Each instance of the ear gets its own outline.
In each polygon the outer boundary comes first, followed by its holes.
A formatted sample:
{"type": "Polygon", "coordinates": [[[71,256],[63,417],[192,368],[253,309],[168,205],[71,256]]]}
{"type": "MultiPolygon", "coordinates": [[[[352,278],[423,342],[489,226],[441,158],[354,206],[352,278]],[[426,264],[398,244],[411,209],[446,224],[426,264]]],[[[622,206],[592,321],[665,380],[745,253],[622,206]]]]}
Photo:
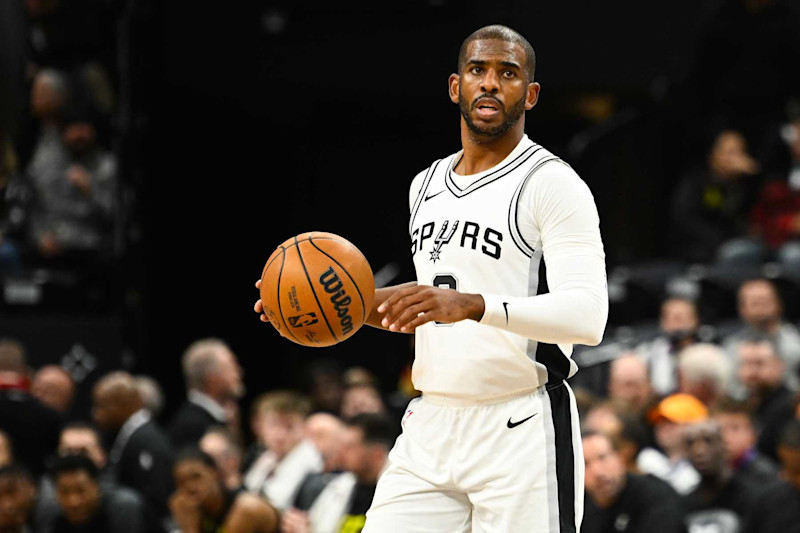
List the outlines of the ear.
{"type": "Polygon", "coordinates": [[[459,102],[459,92],[460,76],[456,74],[451,74],[448,81],[449,92],[449,96],[452,102],[458,104],[459,102]]]}
{"type": "Polygon", "coordinates": [[[525,109],[528,110],[532,109],[538,102],[539,93],[541,88],[540,84],[536,82],[533,82],[528,85],[525,104],[525,109]]]}

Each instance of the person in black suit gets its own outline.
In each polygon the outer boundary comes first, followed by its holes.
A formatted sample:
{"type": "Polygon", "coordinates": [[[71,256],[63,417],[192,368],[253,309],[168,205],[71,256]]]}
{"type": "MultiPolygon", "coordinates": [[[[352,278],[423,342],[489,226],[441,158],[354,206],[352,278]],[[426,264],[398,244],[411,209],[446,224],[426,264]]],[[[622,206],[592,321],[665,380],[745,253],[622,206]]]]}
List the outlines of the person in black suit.
{"type": "Polygon", "coordinates": [[[0,427],[8,435],[15,460],[22,464],[37,478],[44,470],[44,458],[53,453],[57,446],[63,418],[57,412],[43,404],[30,394],[30,381],[26,364],[26,356],[23,346],[17,341],[6,339],[0,341],[0,427]]]}
{"type": "Polygon", "coordinates": [[[173,450],[166,434],[151,418],[149,412],[145,410],[134,377],[125,372],[112,372],[99,380],[93,390],[93,418],[98,428],[103,431],[111,444],[109,451],[109,466],[111,476],[118,484],[139,491],[144,497],[151,515],[159,524],[168,517],[167,501],[173,489],[172,474],[173,450]]]}
{"type": "Polygon", "coordinates": [[[235,406],[243,394],[242,371],[233,352],[226,343],[218,339],[201,339],[191,344],[184,353],[182,360],[183,373],[188,391],[188,398],[175,414],[168,426],[168,433],[172,442],[176,449],[188,446],[196,446],[201,438],[211,427],[228,425],[229,421],[228,407],[235,406]]]}

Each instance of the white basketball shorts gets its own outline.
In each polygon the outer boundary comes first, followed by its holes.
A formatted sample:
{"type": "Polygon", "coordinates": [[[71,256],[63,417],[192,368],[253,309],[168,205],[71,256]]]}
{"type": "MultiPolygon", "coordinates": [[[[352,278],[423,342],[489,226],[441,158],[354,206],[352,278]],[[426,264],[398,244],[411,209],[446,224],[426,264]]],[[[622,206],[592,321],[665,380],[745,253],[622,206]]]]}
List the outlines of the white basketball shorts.
{"type": "Polygon", "coordinates": [[[484,403],[467,402],[424,394],[410,402],[402,422],[403,431],[389,454],[389,464],[379,480],[363,533],[563,533],[579,531],[583,513],[584,481],[584,465],[577,409],[573,392],[564,381],[510,399],[484,403]]]}

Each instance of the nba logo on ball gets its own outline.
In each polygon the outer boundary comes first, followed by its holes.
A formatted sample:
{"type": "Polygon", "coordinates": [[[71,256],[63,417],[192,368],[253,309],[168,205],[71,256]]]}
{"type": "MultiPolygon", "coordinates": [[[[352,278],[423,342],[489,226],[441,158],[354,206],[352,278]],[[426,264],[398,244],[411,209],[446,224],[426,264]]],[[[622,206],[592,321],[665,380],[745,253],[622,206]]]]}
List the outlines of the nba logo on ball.
{"type": "Polygon", "coordinates": [[[269,310],[270,321],[282,335],[292,341],[305,346],[321,347],[334,345],[354,335],[363,325],[372,307],[375,291],[373,274],[369,263],[359,249],[349,241],[335,234],[322,232],[307,232],[285,240],[269,257],[262,273],[261,286],[261,298],[264,308],[269,310]]]}

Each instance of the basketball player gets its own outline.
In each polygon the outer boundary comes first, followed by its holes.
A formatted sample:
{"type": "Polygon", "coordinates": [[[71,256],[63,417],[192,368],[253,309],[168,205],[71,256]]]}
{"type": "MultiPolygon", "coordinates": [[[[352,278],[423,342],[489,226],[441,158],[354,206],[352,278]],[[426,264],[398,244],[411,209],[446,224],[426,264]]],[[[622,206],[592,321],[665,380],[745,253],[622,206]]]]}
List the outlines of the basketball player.
{"type": "Polygon", "coordinates": [[[449,96],[461,111],[461,151],[437,161],[413,180],[410,192],[411,217],[409,229],[417,282],[377,290],[368,324],[395,332],[415,333],[416,348],[412,379],[421,396],[410,403],[402,420],[403,434],[397,439],[367,515],[365,533],[462,532],[577,532],[582,519],[584,466],[575,397],[565,381],[578,370],[571,357],[573,343],[596,345],[601,341],[608,314],[604,253],[596,207],[589,189],[569,165],[524,135],[525,113],[536,105],[541,85],[534,82],[535,54],[527,39],[505,26],[486,26],[465,39],[458,57],[458,73],[449,77],[449,96]],[[550,292],[543,295],[545,277],[550,292]]]}

